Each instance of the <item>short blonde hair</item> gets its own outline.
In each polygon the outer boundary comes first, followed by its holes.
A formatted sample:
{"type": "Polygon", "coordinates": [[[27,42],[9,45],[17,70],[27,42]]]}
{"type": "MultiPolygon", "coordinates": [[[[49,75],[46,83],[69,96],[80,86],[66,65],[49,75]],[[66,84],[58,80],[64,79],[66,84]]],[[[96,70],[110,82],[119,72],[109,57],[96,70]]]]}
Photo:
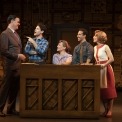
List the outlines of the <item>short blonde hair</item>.
{"type": "Polygon", "coordinates": [[[107,41],[107,35],[104,31],[98,30],[97,31],[96,29],[95,34],[98,38],[98,41],[103,44],[107,41]]]}

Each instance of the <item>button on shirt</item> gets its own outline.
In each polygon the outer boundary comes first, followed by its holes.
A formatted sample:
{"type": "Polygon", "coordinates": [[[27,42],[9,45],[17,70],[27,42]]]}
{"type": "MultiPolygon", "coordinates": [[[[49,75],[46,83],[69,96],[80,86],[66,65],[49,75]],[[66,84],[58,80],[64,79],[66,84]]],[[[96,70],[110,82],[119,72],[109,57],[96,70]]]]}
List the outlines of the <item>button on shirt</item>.
{"type": "Polygon", "coordinates": [[[73,54],[73,59],[72,64],[80,64],[81,63],[81,59],[82,59],[82,63],[86,63],[87,59],[88,59],[92,60],[93,58],[93,47],[89,42],[85,41],[81,44],[78,44],[75,48],[73,54]],[[81,56],[81,52],[82,50],[82,54],[81,56]],[[82,49],[81,47],[82,45],[82,49]]]}

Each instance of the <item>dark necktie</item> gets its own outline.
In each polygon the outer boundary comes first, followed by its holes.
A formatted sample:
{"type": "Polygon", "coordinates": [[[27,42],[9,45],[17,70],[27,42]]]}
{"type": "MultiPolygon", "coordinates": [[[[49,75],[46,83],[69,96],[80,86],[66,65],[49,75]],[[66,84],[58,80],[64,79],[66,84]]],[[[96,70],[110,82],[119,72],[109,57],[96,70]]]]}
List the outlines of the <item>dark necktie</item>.
{"type": "Polygon", "coordinates": [[[83,45],[81,43],[80,48],[80,62],[82,65],[83,61],[83,54],[82,53],[83,49],[83,45]]]}
{"type": "Polygon", "coordinates": [[[16,38],[16,39],[18,42],[21,47],[21,43],[20,38],[16,31],[15,30],[14,34],[16,38]]]}
{"type": "Polygon", "coordinates": [[[19,37],[16,31],[15,30],[14,34],[18,41],[19,41],[19,37]]]}

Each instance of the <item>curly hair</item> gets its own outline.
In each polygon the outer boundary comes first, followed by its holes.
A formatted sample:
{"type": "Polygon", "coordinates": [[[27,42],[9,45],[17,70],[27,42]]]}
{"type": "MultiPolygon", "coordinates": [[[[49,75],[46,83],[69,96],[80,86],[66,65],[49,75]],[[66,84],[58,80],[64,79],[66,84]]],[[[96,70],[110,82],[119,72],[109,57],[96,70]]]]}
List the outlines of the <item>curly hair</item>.
{"type": "Polygon", "coordinates": [[[103,44],[107,41],[107,34],[103,31],[99,30],[95,30],[95,34],[98,38],[98,41],[103,44]]]}

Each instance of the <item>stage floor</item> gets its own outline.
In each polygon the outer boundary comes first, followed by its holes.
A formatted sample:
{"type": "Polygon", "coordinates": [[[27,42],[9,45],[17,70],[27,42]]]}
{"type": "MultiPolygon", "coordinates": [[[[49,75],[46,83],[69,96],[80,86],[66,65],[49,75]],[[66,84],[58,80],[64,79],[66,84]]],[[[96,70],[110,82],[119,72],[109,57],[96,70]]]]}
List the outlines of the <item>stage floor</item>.
{"type": "MultiPolygon", "coordinates": [[[[100,117],[99,119],[50,119],[34,118],[21,118],[18,116],[12,116],[0,117],[0,122],[121,122],[122,120],[122,91],[118,91],[118,96],[114,103],[113,112],[113,117],[111,118],[100,117]]],[[[103,111],[103,107],[101,104],[101,111],[100,109],[101,113],[103,111]]],[[[17,105],[17,109],[19,109],[18,104],[17,105]]]]}

